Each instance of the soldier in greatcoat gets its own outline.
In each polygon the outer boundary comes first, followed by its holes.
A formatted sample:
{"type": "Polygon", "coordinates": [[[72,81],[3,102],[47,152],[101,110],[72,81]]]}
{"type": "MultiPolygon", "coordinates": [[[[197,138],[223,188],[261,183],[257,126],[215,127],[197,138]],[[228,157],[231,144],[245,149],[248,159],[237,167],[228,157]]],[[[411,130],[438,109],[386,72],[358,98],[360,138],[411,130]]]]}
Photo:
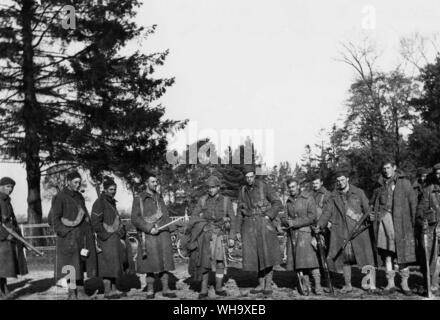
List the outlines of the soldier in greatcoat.
{"type": "MultiPolygon", "coordinates": [[[[430,171],[429,169],[422,167],[417,169],[416,179],[412,185],[413,189],[417,196],[417,203],[420,204],[423,196],[424,189],[428,186],[429,182],[427,178],[428,178],[430,171]]],[[[424,264],[424,256],[423,241],[422,224],[416,222],[414,232],[416,247],[416,257],[418,265],[423,266],[424,264]]],[[[424,286],[419,284],[419,288],[415,291],[420,291],[420,293],[424,293],[424,286]]]]}
{"type": "Polygon", "coordinates": [[[417,169],[417,174],[416,179],[413,183],[412,186],[417,196],[418,202],[420,202],[421,198],[422,198],[424,189],[427,187],[427,178],[430,171],[427,168],[421,167],[417,169]]]}
{"type": "Polygon", "coordinates": [[[85,200],[80,191],[82,180],[80,174],[76,171],[68,173],[66,177],[67,182],[66,187],[55,196],[52,202],[52,206],[50,211],[49,222],[54,228],[56,235],[55,281],[68,275],[68,279],[75,279],[74,283],[69,283],[68,294],[68,299],[87,299],[88,297],[84,290],[84,272],[90,278],[97,276],[97,258],[96,245],[89,214],[85,205],[85,200]]]}
{"type": "MultiPolygon", "coordinates": [[[[317,210],[317,220],[322,215],[323,209],[331,194],[324,186],[322,177],[320,175],[316,175],[312,177],[312,182],[313,198],[314,198],[317,210]]],[[[330,233],[331,223],[329,223],[327,227],[323,230],[323,234],[321,235],[324,239],[325,247],[327,254],[328,250],[330,238],[330,233]]]]}
{"type": "Polygon", "coordinates": [[[122,223],[117,209],[115,197],[117,190],[117,186],[115,182],[112,178],[107,177],[103,183],[103,191],[99,197],[94,203],[92,209],[91,221],[93,228],[97,235],[98,246],[103,251],[98,256],[98,275],[103,278],[104,286],[104,296],[109,298],[118,294],[115,285],[116,279],[120,277],[127,267],[128,262],[125,242],[126,232],[125,227],[122,223]]]}
{"type": "Polygon", "coordinates": [[[254,166],[246,166],[244,171],[245,175],[246,184],[240,188],[239,192],[237,213],[239,216],[238,222],[240,225],[242,243],[243,267],[243,271],[254,271],[258,272],[258,286],[250,291],[251,294],[263,293],[265,295],[271,295],[273,291],[272,287],[273,267],[280,264],[282,260],[279,240],[278,240],[276,227],[273,221],[277,217],[283,206],[281,201],[271,186],[261,180],[256,180],[256,172],[254,166]]]}
{"type": "Polygon", "coordinates": [[[152,172],[147,176],[146,187],[146,191],[141,193],[134,198],[132,208],[131,221],[138,231],[139,235],[140,243],[138,247],[137,262],[137,269],[138,273],[146,274],[147,292],[146,299],[153,299],[155,295],[154,288],[155,275],[158,275],[162,283],[162,296],[170,298],[176,298],[177,294],[169,289],[169,272],[175,269],[170,231],[173,231],[173,225],[159,230],[160,227],[171,221],[167,208],[161,196],[157,191],[157,178],[152,172]]]}
{"type": "Polygon", "coordinates": [[[417,204],[417,196],[412,187],[411,183],[403,173],[397,171],[397,167],[393,160],[384,160],[382,166],[382,174],[379,180],[380,186],[375,190],[373,198],[375,221],[375,231],[377,242],[378,253],[385,261],[387,285],[384,289],[384,294],[391,293],[396,290],[394,280],[397,266],[401,277],[401,288],[404,294],[409,295],[412,293],[408,285],[408,280],[410,275],[409,266],[416,263],[415,220],[417,204]]]}
{"type": "MultiPolygon", "coordinates": [[[[375,264],[374,253],[371,239],[369,235],[369,230],[365,228],[368,219],[372,218],[368,200],[363,190],[349,183],[349,176],[347,171],[339,169],[336,173],[336,189],[331,195],[318,222],[318,229],[322,231],[331,221],[330,247],[327,261],[330,270],[343,274],[345,284],[341,290],[342,293],[348,293],[353,290],[351,281],[352,267],[356,265],[361,268],[366,265],[374,267],[375,264]],[[357,235],[349,241],[348,236],[355,228],[359,231],[357,235]],[[341,252],[341,250],[345,241],[349,242],[341,252]],[[366,222],[360,225],[362,218],[366,222]]],[[[375,282],[373,278],[369,291],[376,292],[375,282]]]]}
{"type": "Polygon", "coordinates": [[[215,272],[215,293],[219,296],[227,296],[227,293],[223,286],[223,278],[226,273],[227,265],[226,253],[227,249],[226,245],[233,246],[235,241],[237,232],[236,227],[236,221],[231,200],[227,197],[219,193],[221,184],[220,179],[215,176],[210,176],[207,180],[208,192],[199,199],[195,208],[194,208],[188,228],[191,240],[188,244],[190,257],[188,268],[195,281],[201,281],[201,290],[199,296],[199,300],[208,297],[208,283],[210,270],[215,272]],[[228,244],[225,243],[227,238],[228,244]]]}
{"type": "Polygon", "coordinates": [[[321,277],[319,268],[319,264],[317,252],[312,245],[313,236],[311,226],[316,224],[317,217],[317,213],[315,201],[311,195],[305,191],[300,191],[300,182],[290,177],[286,182],[287,187],[289,192],[289,196],[286,202],[287,219],[282,222],[288,229],[287,254],[287,270],[292,270],[303,273],[304,285],[309,287],[305,290],[309,291],[310,287],[310,276],[313,277],[315,286],[314,289],[315,294],[319,295],[323,293],[321,285],[321,277]]]}
{"type": "Polygon", "coordinates": [[[422,197],[417,209],[416,223],[421,231],[419,235],[420,250],[422,250],[421,254],[422,258],[419,263],[426,283],[427,277],[431,276],[431,291],[436,294],[439,290],[439,274],[440,270],[439,251],[439,244],[438,246],[440,231],[439,223],[440,219],[440,162],[433,167],[433,175],[429,180],[429,185],[424,188],[422,197]],[[426,252],[428,253],[428,257],[426,257],[424,243],[424,237],[427,236],[427,245],[426,252]],[[426,266],[427,258],[430,266],[430,275],[427,274],[426,266]]]}
{"type": "Polygon", "coordinates": [[[19,275],[24,275],[28,273],[27,265],[23,249],[23,245],[5,230],[2,226],[8,227],[17,233],[21,235],[21,234],[13,209],[10,196],[13,191],[16,184],[14,180],[8,177],[3,177],[0,181],[0,300],[6,299],[10,296],[7,284],[7,278],[11,277],[15,278],[19,275]]]}

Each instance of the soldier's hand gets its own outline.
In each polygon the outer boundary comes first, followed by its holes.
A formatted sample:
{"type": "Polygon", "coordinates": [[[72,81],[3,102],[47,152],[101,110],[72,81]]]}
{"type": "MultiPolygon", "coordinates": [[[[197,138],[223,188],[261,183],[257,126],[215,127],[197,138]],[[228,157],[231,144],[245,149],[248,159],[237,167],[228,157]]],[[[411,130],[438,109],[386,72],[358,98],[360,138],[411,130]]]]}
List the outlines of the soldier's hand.
{"type": "Polygon", "coordinates": [[[8,235],[6,239],[6,240],[10,241],[14,239],[15,238],[11,235],[8,235]]]}
{"type": "Polygon", "coordinates": [[[236,242],[232,239],[229,239],[228,243],[229,245],[229,247],[234,247],[235,243],[236,242]]]}
{"type": "Polygon", "coordinates": [[[312,225],[311,227],[313,232],[316,234],[318,234],[320,232],[320,228],[319,225],[312,225]]]}
{"type": "Polygon", "coordinates": [[[317,249],[317,241],[315,237],[314,236],[311,240],[311,245],[316,251],[317,249]]]}
{"type": "Polygon", "coordinates": [[[159,230],[155,227],[153,227],[150,232],[152,235],[155,235],[159,233],[159,230]]]}
{"type": "Polygon", "coordinates": [[[369,220],[371,221],[375,221],[375,217],[376,218],[374,213],[370,213],[369,216],[369,220]]]}
{"type": "Polygon", "coordinates": [[[237,233],[236,236],[237,241],[240,241],[241,243],[241,234],[239,233],[237,233]]]}
{"type": "Polygon", "coordinates": [[[279,220],[281,220],[281,226],[287,228],[289,227],[289,225],[288,221],[286,217],[283,217],[279,220]]]}
{"type": "Polygon", "coordinates": [[[422,229],[423,233],[426,233],[428,229],[428,220],[426,219],[424,219],[422,225],[422,229]]]}

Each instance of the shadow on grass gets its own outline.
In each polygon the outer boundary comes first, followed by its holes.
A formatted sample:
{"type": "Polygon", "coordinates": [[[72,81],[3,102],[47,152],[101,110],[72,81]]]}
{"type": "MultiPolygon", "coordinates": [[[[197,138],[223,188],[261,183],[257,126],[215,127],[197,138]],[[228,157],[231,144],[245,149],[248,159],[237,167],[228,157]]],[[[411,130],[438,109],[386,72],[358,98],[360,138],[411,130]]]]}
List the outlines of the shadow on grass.
{"type": "MultiPolygon", "coordinates": [[[[17,291],[16,290],[13,294],[14,299],[38,293],[41,293],[46,291],[50,289],[55,283],[54,278],[46,278],[44,279],[32,281],[28,279],[25,281],[23,281],[16,284],[21,284],[26,285],[25,284],[29,283],[29,286],[22,288],[17,291]]],[[[13,286],[11,284],[10,289],[13,289],[13,286]]],[[[16,288],[20,287],[21,286],[17,286],[16,288]]]]}

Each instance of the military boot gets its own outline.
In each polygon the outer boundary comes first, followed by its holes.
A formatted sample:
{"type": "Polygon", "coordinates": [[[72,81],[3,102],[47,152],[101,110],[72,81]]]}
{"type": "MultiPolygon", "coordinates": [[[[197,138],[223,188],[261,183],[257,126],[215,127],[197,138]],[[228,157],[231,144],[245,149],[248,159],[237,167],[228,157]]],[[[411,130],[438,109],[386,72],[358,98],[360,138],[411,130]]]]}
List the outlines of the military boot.
{"type": "Polygon", "coordinates": [[[251,295],[252,294],[256,294],[263,293],[265,285],[265,278],[263,276],[259,276],[258,279],[258,286],[253,289],[250,290],[251,295]]]}
{"type": "Polygon", "coordinates": [[[200,292],[198,296],[198,300],[199,298],[200,300],[208,298],[208,291],[209,273],[207,272],[202,275],[201,289],[200,292]]]}
{"type": "Polygon", "coordinates": [[[313,269],[312,271],[312,275],[314,279],[314,293],[317,295],[322,295],[323,293],[323,289],[321,285],[321,274],[319,269],[313,269]]]}
{"type": "Polygon", "coordinates": [[[7,300],[9,296],[9,291],[6,284],[6,278],[0,278],[0,300],[7,300]]]}
{"type": "Polygon", "coordinates": [[[68,289],[67,300],[75,300],[79,299],[77,297],[76,289],[69,289],[71,288],[68,289]]]}
{"type": "Polygon", "coordinates": [[[409,268],[408,267],[401,270],[400,269],[401,284],[401,288],[403,293],[408,296],[412,295],[412,292],[408,285],[408,282],[410,274],[409,268]]]}
{"type": "Polygon", "coordinates": [[[154,274],[147,274],[146,277],[146,286],[147,292],[146,299],[154,299],[155,295],[154,288],[154,283],[155,279],[154,274]]]}
{"type": "Polygon", "coordinates": [[[351,283],[351,266],[349,265],[344,265],[343,268],[343,273],[345,285],[342,287],[341,292],[342,293],[348,293],[352,292],[353,289],[351,283]]]}
{"type": "Polygon", "coordinates": [[[393,270],[386,270],[386,273],[387,285],[383,290],[383,294],[385,294],[385,295],[394,293],[396,291],[395,282],[395,273],[397,273],[393,270]]]}
{"type": "Polygon", "coordinates": [[[221,296],[227,296],[227,291],[224,289],[223,284],[223,274],[216,274],[216,278],[215,291],[216,295],[221,296]]]}
{"type": "Polygon", "coordinates": [[[76,290],[78,299],[81,300],[89,300],[89,296],[86,293],[83,285],[77,285],[77,289],[76,290]]]}
{"type": "Polygon", "coordinates": [[[169,287],[169,274],[166,272],[164,272],[161,277],[162,289],[162,294],[164,297],[173,298],[177,298],[177,297],[176,293],[170,290],[169,287]]]}
{"type": "Polygon", "coordinates": [[[271,270],[265,275],[264,280],[264,287],[263,294],[267,296],[272,295],[273,291],[272,284],[273,273],[273,270],[271,270]]]}
{"type": "Polygon", "coordinates": [[[110,298],[111,296],[111,281],[108,279],[103,279],[104,287],[104,298],[110,298]]]}

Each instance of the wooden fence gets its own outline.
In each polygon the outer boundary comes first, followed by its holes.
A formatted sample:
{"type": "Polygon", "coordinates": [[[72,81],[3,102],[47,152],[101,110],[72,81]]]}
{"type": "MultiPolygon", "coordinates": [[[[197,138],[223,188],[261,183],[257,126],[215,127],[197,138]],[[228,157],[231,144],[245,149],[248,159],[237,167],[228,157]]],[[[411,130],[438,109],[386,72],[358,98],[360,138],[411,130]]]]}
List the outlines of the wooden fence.
{"type": "MultiPolygon", "coordinates": [[[[20,229],[23,236],[25,240],[34,245],[36,244],[39,239],[46,239],[43,241],[44,245],[37,245],[36,248],[40,250],[55,250],[56,240],[56,235],[52,227],[48,223],[34,224],[30,224],[24,223],[19,225],[20,229]],[[38,229],[38,228],[42,229],[42,235],[37,235],[39,236],[32,235],[31,229],[38,229]]],[[[122,223],[128,226],[127,231],[135,229],[131,224],[130,219],[126,218],[125,219],[121,219],[122,223]]],[[[172,221],[177,219],[180,217],[171,217],[172,221]]]]}

